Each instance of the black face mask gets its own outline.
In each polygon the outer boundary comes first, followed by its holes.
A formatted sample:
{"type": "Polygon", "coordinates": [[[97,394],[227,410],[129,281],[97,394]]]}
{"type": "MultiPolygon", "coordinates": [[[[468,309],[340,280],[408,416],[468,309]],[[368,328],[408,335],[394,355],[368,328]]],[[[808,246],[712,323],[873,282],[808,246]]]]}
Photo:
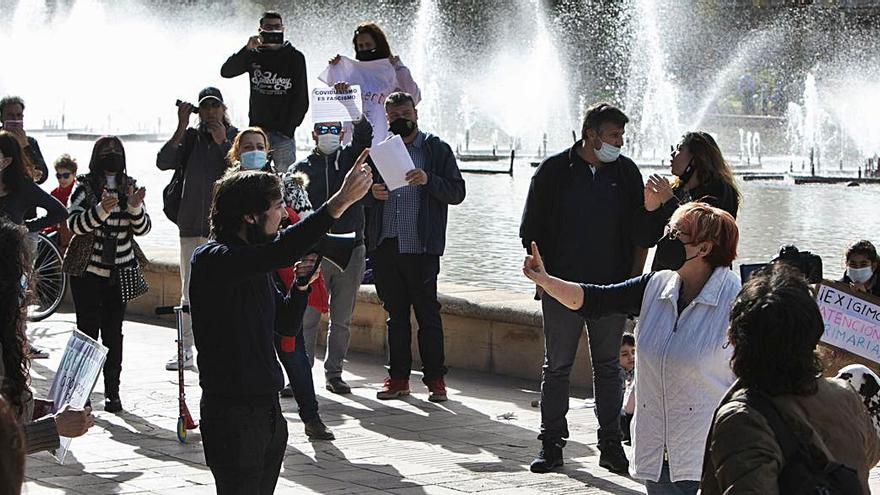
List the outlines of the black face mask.
{"type": "Polygon", "coordinates": [[[655,263],[660,270],[678,270],[688,261],[697,257],[697,255],[688,258],[686,252],[684,243],[677,238],[672,238],[670,233],[666,233],[658,242],[656,246],[655,258],[655,263]]]}
{"type": "Polygon", "coordinates": [[[382,59],[387,58],[377,51],[379,50],[375,48],[370,50],[356,50],[356,59],[359,61],[370,61],[382,59]]]}
{"type": "Polygon", "coordinates": [[[695,172],[695,168],[693,164],[693,159],[692,159],[682,174],[679,178],[681,186],[685,186],[693,176],[695,172]]]}
{"type": "Polygon", "coordinates": [[[399,118],[392,121],[389,125],[389,131],[402,137],[409,136],[417,127],[417,123],[411,120],[403,118],[399,118]]]}
{"type": "Polygon", "coordinates": [[[97,163],[101,170],[111,173],[119,173],[123,171],[125,167],[125,161],[122,155],[115,154],[108,154],[97,157],[97,163]]]}

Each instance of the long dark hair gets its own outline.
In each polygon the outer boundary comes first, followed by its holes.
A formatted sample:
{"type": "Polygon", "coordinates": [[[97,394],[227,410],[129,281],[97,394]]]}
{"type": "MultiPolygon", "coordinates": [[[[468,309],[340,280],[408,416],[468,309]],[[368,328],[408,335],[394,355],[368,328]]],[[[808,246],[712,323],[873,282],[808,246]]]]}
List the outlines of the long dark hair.
{"type": "Polygon", "coordinates": [[[381,55],[382,58],[387,58],[391,56],[391,50],[385,34],[381,28],[374,22],[362,22],[355,29],[352,41],[355,51],[357,51],[357,36],[360,34],[367,34],[371,36],[375,42],[377,54],[381,55]]]}
{"type": "MultiPolygon", "coordinates": [[[[695,173],[701,184],[716,180],[720,181],[728,185],[735,193],[738,205],[741,199],[741,194],[736,184],[731,168],[724,158],[719,146],[715,140],[710,134],[700,131],[692,131],[683,135],[681,144],[687,147],[693,158],[695,173]]],[[[673,187],[684,186],[676,176],[673,182],[673,187]]]]}
{"type": "Polygon", "coordinates": [[[25,439],[18,420],[6,401],[0,397],[0,447],[0,493],[9,494],[20,494],[24,477],[25,455],[25,439]]]}
{"type": "Polygon", "coordinates": [[[20,414],[23,407],[23,396],[28,393],[29,359],[26,350],[27,342],[25,330],[25,318],[24,289],[21,282],[23,277],[29,278],[30,267],[26,237],[27,230],[4,218],[0,218],[0,348],[2,348],[3,376],[0,392],[20,414]]]}
{"type": "Polygon", "coordinates": [[[743,287],[732,307],[730,317],[729,339],[734,348],[730,364],[734,373],[746,387],[753,387],[773,396],[786,394],[811,395],[817,391],[817,379],[824,369],[815,349],[824,330],[822,317],[805,278],[800,271],[787,265],[778,263],[770,265],[754,274],[743,287]]]}
{"type": "Polygon", "coordinates": [[[123,211],[127,205],[127,191],[130,180],[126,173],[127,167],[125,151],[122,140],[115,136],[102,136],[95,141],[92,152],[89,164],[89,171],[86,176],[86,180],[90,182],[91,189],[99,199],[107,182],[105,172],[101,167],[98,159],[100,154],[111,142],[115,142],[120,148],[125,165],[121,172],[116,175],[117,192],[119,200],[119,206],[123,211]]]}
{"type": "Polygon", "coordinates": [[[33,181],[32,174],[33,166],[30,160],[22,150],[20,145],[13,135],[6,131],[0,131],[0,151],[2,151],[4,157],[12,157],[12,162],[3,172],[3,184],[8,191],[13,193],[19,191],[26,181],[33,181]]]}

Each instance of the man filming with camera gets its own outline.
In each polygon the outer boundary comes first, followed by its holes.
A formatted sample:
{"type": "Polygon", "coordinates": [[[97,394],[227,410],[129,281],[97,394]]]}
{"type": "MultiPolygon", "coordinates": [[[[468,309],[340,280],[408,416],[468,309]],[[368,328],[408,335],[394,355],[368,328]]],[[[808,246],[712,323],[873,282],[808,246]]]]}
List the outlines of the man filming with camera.
{"type": "Polygon", "coordinates": [[[276,328],[298,329],[305,306],[299,293],[281,294],[272,282],[271,272],[294,263],[313,248],[345,210],[365,195],[372,182],[372,172],[364,163],[368,153],[365,149],[345,178],[339,191],[314,213],[304,220],[279,232],[279,225],[286,216],[280,181],[274,174],[262,172],[243,172],[229,175],[217,182],[212,202],[211,231],[214,240],[196,249],[192,259],[190,302],[202,393],[201,426],[206,462],[214,475],[218,493],[273,493],[280,470],[287,442],[287,424],[281,413],[277,394],[284,385],[282,372],[275,355],[274,336],[276,328]],[[285,318],[288,324],[278,325],[285,318]]]}
{"type": "MultiPolygon", "coordinates": [[[[229,121],[221,92],[215,87],[207,87],[199,92],[196,105],[177,100],[178,126],[174,134],[158,153],[156,163],[159,170],[175,170],[174,180],[178,181],[178,188],[172,191],[166,188],[164,210],[169,219],[179,227],[180,249],[181,305],[189,305],[190,259],[195,249],[208,241],[210,208],[213,185],[223,174],[227,168],[226,156],[238,131],[229,121]],[[188,127],[192,114],[198,114],[199,122],[198,127],[188,127]]],[[[191,369],[194,363],[192,326],[189,314],[183,312],[184,369],[191,369]]],[[[178,359],[176,352],[165,365],[166,370],[177,371],[178,359]]]]}

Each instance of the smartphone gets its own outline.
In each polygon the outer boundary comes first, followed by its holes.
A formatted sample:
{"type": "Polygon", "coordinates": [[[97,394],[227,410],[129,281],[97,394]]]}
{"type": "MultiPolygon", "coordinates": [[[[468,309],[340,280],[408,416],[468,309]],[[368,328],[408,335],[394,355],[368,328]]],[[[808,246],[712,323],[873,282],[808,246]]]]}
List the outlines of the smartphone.
{"type": "Polygon", "coordinates": [[[262,43],[267,44],[279,45],[283,44],[284,40],[282,31],[264,31],[260,33],[262,43]]]}
{"type": "Polygon", "coordinates": [[[4,122],[3,127],[6,130],[12,130],[23,129],[23,120],[8,120],[4,122]]]}

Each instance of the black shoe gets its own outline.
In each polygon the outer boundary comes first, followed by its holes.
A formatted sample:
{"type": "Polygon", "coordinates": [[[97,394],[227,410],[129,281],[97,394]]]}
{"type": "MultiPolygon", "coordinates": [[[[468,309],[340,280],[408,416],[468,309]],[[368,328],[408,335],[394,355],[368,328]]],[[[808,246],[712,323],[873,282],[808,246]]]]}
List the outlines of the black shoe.
{"type": "Polygon", "coordinates": [[[294,397],[294,393],[290,384],[288,384],[281,390],[280,395],[283,398],[290,398],[294,397]]]}
{"type": "Polygon", "coordinates": [[[531,473],[547,473],[558,467],[563,466],[563,461],[562,454],[565,441],[560,439],[555,439],[551,440],[544,440],[542,443],[542,448],[537,457],[532,462],[530,466],[531,473]]]}
{"type": "Polygon", "coordinates": [[[344,381],[339,377],[335,377],[327,380],[326,385],[326,389],[336,394],[351,394],[351,387],[344,381]]]}
{"type": "Polygon", "coordinates": [[[318,440],[334,440],[335,436],[332,432],[320,419],[317,419],[312,421],[305,423],[305,433],[309,439],[318,440]]]}
{"type": "Polygon", "coordinates": [[[599,462],[599,466],[604,468],[613,473],[626,476],[628,475],[629,463],[622,446],[619,442],[608,441],[597,445],[601,452],[599,462]]]}
{"type": "Polygon", "coordinates": [[[109,396],[106,398],[104,410],[110,413],[117,413],[122,411],[123,409],[120,398],[117,396],[109,396]]]}

